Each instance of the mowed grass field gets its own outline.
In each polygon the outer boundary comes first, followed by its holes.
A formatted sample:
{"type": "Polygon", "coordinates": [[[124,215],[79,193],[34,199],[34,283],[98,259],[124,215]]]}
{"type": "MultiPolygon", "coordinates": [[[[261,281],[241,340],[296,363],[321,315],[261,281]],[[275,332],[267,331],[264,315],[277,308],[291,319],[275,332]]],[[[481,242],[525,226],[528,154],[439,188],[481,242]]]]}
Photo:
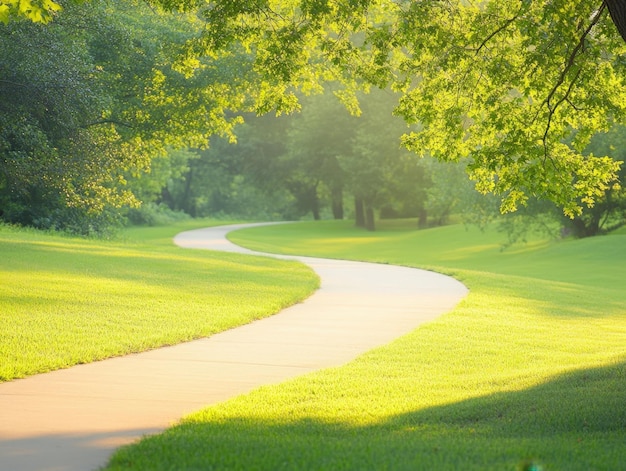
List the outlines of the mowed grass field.
{"type": "Polygon", "coordinates": [[[179,425],[117,452],[107,470],[206,470],[210,469],[265,470],[615,470],[626,469],[626,291],[623,287],[626,269],[626,233],[583,240],[535,240],[500,251],[505,236],[494,230],[482,231],[454,226],[417,231],[402,223],[390,223],[374,234],[357,230],[348,222],[318,222],[260,228],[232,233],[232,240],[258,250],[374,261],[434,269],[457,277],[471,289],[470,295],[451,312],[388,345],[369,352],[345,366],[321,371],[275,386],[269,386],[189,416],[179,425]]]}
{"type": "Polygon", "coordinates": [[[173,245],[172,236],[184,230],[218,224],[214,221],[195,221],[166,228],[139,228],[126,230],[123,240],[114,242],[82,239],[0,226],[0,382],[79,364],[199,338],[272,314],[307,297],[318,285],[319,279],[309,268],[295,262],[179,248],[173,245]]]}

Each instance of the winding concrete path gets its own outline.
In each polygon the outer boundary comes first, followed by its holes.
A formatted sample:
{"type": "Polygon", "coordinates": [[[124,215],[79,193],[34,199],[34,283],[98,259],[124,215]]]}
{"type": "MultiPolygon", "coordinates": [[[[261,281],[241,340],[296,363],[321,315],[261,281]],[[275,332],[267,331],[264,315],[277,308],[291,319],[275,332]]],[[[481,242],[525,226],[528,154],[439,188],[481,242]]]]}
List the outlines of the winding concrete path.
{"type": "MultiPolygon", "coordinates": [[[[246,392],[261,385],[275,383],[322,368],[344,364],[367,350],[385,344],[449,310],[468,293],[466,288],[454,279],[431,272],[387,265],[296,257],[281,257],[298,259],[310,265],[322,279],[321,288],[304,302],[291,307],[274,316],[204,339],[175,346],[89,364],[0,384],[0,471],[89,471],[104,465],[115,448],[166,428],[187,413],[246,392]]],[[[204,229],[180,233],[174,240],[180,247],[255,253],[229,243],[225,237],[227,232],[245,226],[239,225],[204,229]]]]}

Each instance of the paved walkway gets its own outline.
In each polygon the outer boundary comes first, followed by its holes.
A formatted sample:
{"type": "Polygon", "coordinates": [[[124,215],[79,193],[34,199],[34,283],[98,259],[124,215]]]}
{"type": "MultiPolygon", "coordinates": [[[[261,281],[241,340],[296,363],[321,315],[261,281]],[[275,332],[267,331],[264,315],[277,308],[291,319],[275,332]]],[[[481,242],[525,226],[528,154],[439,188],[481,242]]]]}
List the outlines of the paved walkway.
{"type": "MultiPolygon", "coordinates": [[[[283,257],[299,259],[310,265],[321,277],[322,287],[304,302],[291,307],[274,316],[202,340],[71,368],[0,384],[0,471],[91,471],[103,465],[116,447],[165,428],[187,413],[246,392],[263,384],[275,383],[322,368],[346,363],[365,351],[386,343],[451,309],[468,292],[462,284],[448,277],[426,271],[386,265],[295,257],[283,257]]],[[[227,231],[244,226],[229,226],[185,232],[175,238],[176,244],[187,248],[210,249],[253,253],[225,241],[227,231]]]]}

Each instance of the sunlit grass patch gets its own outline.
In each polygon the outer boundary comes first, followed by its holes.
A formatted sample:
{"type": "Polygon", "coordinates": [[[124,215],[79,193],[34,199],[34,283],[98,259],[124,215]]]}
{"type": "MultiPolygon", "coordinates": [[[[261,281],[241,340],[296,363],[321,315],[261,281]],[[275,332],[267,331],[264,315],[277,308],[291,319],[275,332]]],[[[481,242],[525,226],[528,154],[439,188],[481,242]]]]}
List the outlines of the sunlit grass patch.
{"type": "Polygon", "coordinates": [[[547,470],[622,470],[626,446],[626,292],[623,288],[626,236],[619,235],[576,241],[536,241],[501,251],[502,235],[490,229],[484,232],[460,226],[421,231],[396,229],[368,235],[343,222],[262,228],[232,234],[232,239],[257,249],[255,239],[267,249],[316,256],[345,257],[433,268],[456,276],[470,287],[470,294],[453,311],[386,346],[368,352],[344,367],[328,369],[275,386],[267,387],[187,417],[181,425],[118,452],[108,469],[202,469],[413,470],[417,469],[516,470],[533,463],[547,470]]]}
{"type": "Polygon", "coordinates": [[[274,313],[308,296],[317,286],[317,277],[311,270],[297,263],[266,258],[179,249],[170,241],[173,235],[183,229],[179,226],[172,228],[144,228],[130,232],[125,241],[112,242],[80,239],[0,227],[0,349],[0,380],[8,380],[55,369],[203,337],[274,313]]]}

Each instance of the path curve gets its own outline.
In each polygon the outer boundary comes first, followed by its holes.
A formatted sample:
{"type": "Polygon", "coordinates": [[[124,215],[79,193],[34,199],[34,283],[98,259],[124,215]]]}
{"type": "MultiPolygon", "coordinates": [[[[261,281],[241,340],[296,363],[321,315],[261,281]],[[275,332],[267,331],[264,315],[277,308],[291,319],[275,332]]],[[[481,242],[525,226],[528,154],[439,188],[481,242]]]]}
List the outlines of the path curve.
{"type": "MultiPolygon", "coordinates": [[[[312,267],[322,279],[321,288],[305,301],[268,318],[203,339],[147,352],[79,366],[0,384],[0,471],[89,471],[104,465],[115,448],[166,428],[185,414],[249,391],[261,385],[275,383],[322,368],[344,364],[365,351],[384,344],[451,309],[466,295],[467,289],[456,280],[436,273],[397,266],[302,257],[275,256],[300,260],[312,267]]],[[[182,247],[258,254],[226,241],[226,232],[251,225],[233,225],[184,232],[175,237],[175,243],[182,247]]]]}

